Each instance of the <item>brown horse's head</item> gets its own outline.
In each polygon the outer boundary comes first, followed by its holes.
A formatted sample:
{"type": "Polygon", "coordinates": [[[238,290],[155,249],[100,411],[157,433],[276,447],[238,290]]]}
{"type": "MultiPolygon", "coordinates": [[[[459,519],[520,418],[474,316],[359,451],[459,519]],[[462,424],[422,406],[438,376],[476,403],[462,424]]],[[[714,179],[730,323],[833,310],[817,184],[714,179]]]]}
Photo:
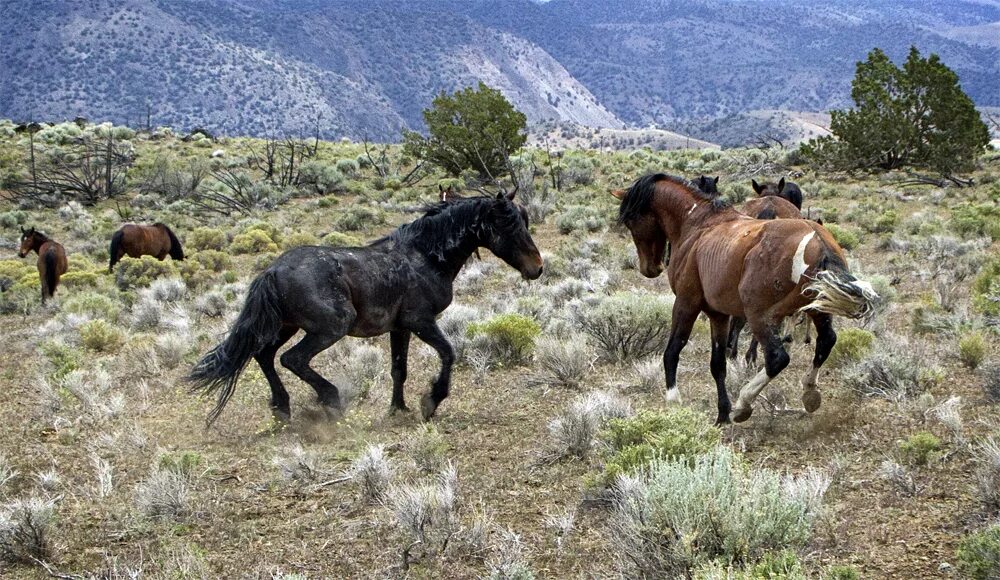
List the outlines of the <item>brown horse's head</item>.
{"type": "Polygon", "coordinates": [[[794,182],[786,182],[785,178],[781,178],[777,184],[771,183],[760,184],[752,179],[751,182],[752,188],[759,197],[768,197],[770,196],[783,198],[793,204],[800,210],[802,206],[803,196],[801,189],[794,182]]]}
{"type": "Polygon", "coordinates": [[[514,193],[506,194],[498,194],[489,212],[488,225],[490,239],[485,244],[492,253],[520,272],[527,279],[534,280],[541,276],[543,268],[543,260],[528,230],[529,223],[527,211],[519,204],[514,201],[514,193]]]}
{"type": "MultiPolygon", "coordinates": [[[[667,236],[657,219],[655,213],[648,211],[646,212],[635,212],[628,215],[620,212],[620,220],[630,231],[637,251],[639,262],[639,271],[645,276],[651,278],[658,277],[664,270],[664,257],[668,243],[667,236]]],[[[612,195],[622,201],[624,206],[627,197],[633,189],[612,191],[612,195]]]]}
{"type": "Polygon", "coordinates": [[[22,234],[18,254],[20,258],[26,257],[32,250],[36,250],[38,245],[37,240],[38,237],[44,237],[38,232],[33,227],[28,230],[24,230],[22,226],[21,231],[22,234]]]}

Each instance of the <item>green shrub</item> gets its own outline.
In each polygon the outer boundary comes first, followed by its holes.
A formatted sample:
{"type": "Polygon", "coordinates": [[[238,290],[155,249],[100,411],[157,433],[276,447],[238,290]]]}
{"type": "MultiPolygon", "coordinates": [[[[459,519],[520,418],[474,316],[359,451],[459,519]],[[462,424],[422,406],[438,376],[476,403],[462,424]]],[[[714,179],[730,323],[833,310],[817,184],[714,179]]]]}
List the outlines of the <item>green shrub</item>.
{"type": "Polygon", "coordinates": [[[278,251],[278,246],[272,238],[265,231],[258,229],[251,229],[234,237],[232,242],[229,247],[230,252],[237,255],[246,254],[272,253],[278,251]]]}
{"type": "Polygon", "coordinates": [[[179,275],[177,267],[173,261],[160,261],[151,256],[143,256],[138,259],[126,257],[115,266],[115,276],[116,284],[122,291],[140,287],[146,287],[154,280],[162,277],[173,278],[179,275]]]}
{"type": "Polygon", "coordinates": [[[178,451],[180,452],[164,453],[158,457],[158,470],[170,471],[186,477],[190,478],[201,464],[203,460],[202,456],[198,452],[192,451],[178,451]]]}
{"type": "Polygon", "coordinates": [[[315,193],[322,195],[343,190],[345,179],[345,175],[337,167],[318,161],[307,161],[302,164],[300,171],[300,187],[304,187],[315,193]]]}
{"type": "Polygon", "coordinates": [[[858,328],[846,328],[837,333],[837,341],[828,358],[830,365],[839,365],[850,362],[861,360],[871,352],[875,339],[875,335],[869,331],[858,328]]]}
{"type": "Polygon", "coordinates": [[[52,378],[57,380],[62,378],[80,367],[83,361],[82,354],[76,349],[62,342],[54,341],[44,341],[40,346],[42,353],[53,367],[52,378]]]}
{"type": "Polygon", "coordinates": [[[857,234],[847,228],[832,223],[823,225],[830,233],[838,244],[845,250],[853,250],[860,244],[860,240],[857,234]]]}
{"type": "Polygon", "coordinates": [[[620,292],[610,296],[598,298],[595,303],[575,309],[575,321],[582,331],[591,337],[598,347],[601,355],[605,360],[624,361],[638,359],[663,350],[669,334],[671,324],[672,300],[665,297],[631,292],[620,292]]]}
{"type": "Polygon", "coordinates": [[[215,272],[222,272],[232,266],[232,259],[227,253],[212,249],[208,249],[197,252],[188,258],[198,264],[203,268],[215,272]]]}
{"type": "Polygon", "coordinates": [[[782,567],[789,560],[784,556],[768,559],[768,553],[805,546],[810,537],[812,524],[821,507],[828,480],[818,474],[808,474],[792,481],[769,470],[749,468],[731,449],[720,446],[698,457],[653,461],[647,470],[623,479],[615,486],[611,521],[613,550],[626,570],[625,577],[687,578],[701,566],[716,560],[747,568],[762,564],[764,571],[782,567]]]}
{"type": "Polygon", "coordinates": [[[684,407],[659,411],[643,411],[634,417],[611,419],[601,433],[601,437],[607,446],[604,469],[594,483],[604,487],[610,487],[620,475],[631,474],[649,465],[654,460],[683,458],[692,459],[713,449],[720,442],[720,432],[700,414],[684,407]]]}
{"type": "Polygon", "coordinates": [[[17,226],[25,224],[28,216],[24,211],[17,210],[9,211],[8,212],[0,213],[0,227],[5,228],[13,228],[17,226]]]}
{"type": "Polygon", "coordinates": [[[289,235],[285,240],[283,246],[285,250],[303,246],[315,246],[320,244],[320,240],[313,234],[302,232],[289,235]]]}
{"type": "Polygon", "coordinates": [[[569,207],[557,216],[555,222],[558,229],[562,234],[568,234],[575,231],[597,232],[604,226],[605,221],[599,211],[590,206],[574,205],[569,207]]]}
{"type": "Polygon", "coordinates": [[[762,560],[745,569],[734,569],[732,564],[716,560],[699,567],[693,574],[693,580],[808,580],[808,576],[794,551],[787,550],[775,553],[769,552],[764,555],[762,560]]]}
{"type": "Polygon", "coordinates": [[[273,241],[279,245],[282,241],[282,235],[280,230],[275,226],[268,222],[258,221],[259,222],[254,222],[248,225],[244,228],[242,233],[249,233],[255,231],[262,231],[273,241]]]}
{"type": "Polygon", "coordinates": [[[39,304],[40,298],[39,289],[24,285],[16,285],[4,292],[0,293],[0,314],[5,315],[15,314],[26,316],[35,310],[39,304]]]}
{"type": "Polygon", "coordinates": [[[339,204],[339,200],[335,197],[331,196],[328,196],[320,198],[316,201],[318,207],[323,208],[327,208],[332,207],[339,204]]]}
{"type": "Polygon", "coordinates": [[[218,229],[206,227],[199,227],[190,232],[186,237],[186,246],[192,249],[201,251],[210,250],[223,250],[228,242],[226,233],[218,229]]]}
{"type": "Polygon", "coordinates": [[[1000,206],[988,204],[966,204],[953,208],[950,225],[952,230],[965,237],[978,236],[987,236],[995,241],[1000,239],[1000,206]]]}
{"type": "Polygon", "coordinates": [[[98,285],[101,278],[101,273],[97,271],[78,271],[70,270],[60,277],[60,284],[68,288],[73,288],[94,287],[98,285]]]}
{"type": "Polygon", "coordinates": [[[358,231],[381,225],[385,223],[385,217],[382,211],[365,206],[355,205],[344,210],[338,217],[335,222],[336,228],[348,231],[358,231]]]}
{"type": "Polygon", "coordinates": [[[933,460],[939,455],[941,448],[941,443],[939,438],[928,432],[924,431],[912,435],[904,441],[899,442],[898,447],[903,462],[909,465],[918,466],[926,465],[933,460]]]}
{"type": "Polygon", "coordinates": [[[113,322],[117,320],[120,310],[120,306],[118,302],[105,295],[93,292],[85,292],[73,295],[64,302],[62,306],[63,311],[69,313],[87,315],[93,318],[101,318],[113,322]]]}
{"type": "Polygon", "coordinates": [[[494,357],[502,362],[517,364],[524,361],[530,357],[534,349],[536,340],[541,331],[540,326],[531,318],[517,314],[503,314],[494,317],[484,322],[469,324],[466,331],[469,338],[481,337],[485,342],[485,346],[494,357]]]}
{"type": "Polygon", "coordinates": [[[352,177],[358,173],[360,169],[359,163],[353,159],[348,159],[339,159],[336,163],[336,169],[343,174],[352,177]]]}
{"type": "Polygon", "coordinates": [[[980,272],[972,284],[971,291],[973,306],[981,313],[991,316],[1000,316],[1000,256],[995,256],[983,264],[980,272]]]}
{"type": "Polygon", "coordinates": [[[994,580],[1000,576],[1000,524],[994,524],[983,530],[969,535],[961,541],[957,550],[958,568],[969,578],[976,580],[994,580]]]}
{"type": "Polygon", "coordinates": [[[325,245],[339,247],[358,247],[364,244],[362,240],[354,236],[338,232],[332,232],[322,237],[322,243],[325,245]]]}
{"type": "Polygon", "coordinates": [[[987,355],[988,347],[986,340],[982,333],[978,332],[970,332],[960,338],[959,343],[959,357],[962,363],[969,368],[974,370],[980,365],[987,355]]]}
{"type": "Polygon", "coordinates": [[[82,345],[87,349],[99,352],[114,352],[124,343],[124,337],[122,332],[103,319],[96,319],[83,324],[78,328],[82,345]]]}

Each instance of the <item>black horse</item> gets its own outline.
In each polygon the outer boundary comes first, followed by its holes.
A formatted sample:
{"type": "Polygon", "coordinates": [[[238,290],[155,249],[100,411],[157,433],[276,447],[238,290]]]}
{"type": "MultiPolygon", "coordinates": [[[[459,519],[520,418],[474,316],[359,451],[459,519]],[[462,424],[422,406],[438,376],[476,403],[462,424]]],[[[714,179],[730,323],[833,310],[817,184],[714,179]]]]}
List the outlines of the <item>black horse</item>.
{"type": "Polygon", "coordinates": [[[800,210],[802,209],[803,195],[801,190],[798,185],[793,182],[788,182],[783,178],[776,184],[770,183],[760,184],[754,180],[751,180],[752,187],[759,197],[774,196],[780,197],[790,202],[800,210]]]}
{"type": "Polygon", "coordinates": [[[704,193],[711,194],[719,194],[718,188],[719,176],[712,178],[702,175],[690,182],[704,193]]]}
{"type": "Polygon", "coordinates": [[[542,275],[543,260],[529,233],[527,212],[511,196],[473,197],[440,203],[428,208],[424,216],[363,248],[301,247],[286,252],[252,282],[243,308],[225,340],[197,362],[189,377],[196,391],[218,392],[218,402],[208,417],[209,426],[219,415],[235,389],[240,374],[253,357],[270,384],[272,414],[280,423],[290,420],[289,396],[275,370],[274,359],[278,349],[301,329],[306,336],[280,357],[281,364],[316,390],[320,404],[335,411],[342,406],[337,388],[310,367],[310,360],[345,336],[372,337],[390,333],[393,388],[391,407],[395,410],[407,410],[403,395],[411,333],[438,351],[442,366],[430,392],[422,398],[422,416],[428,420],[448,395],[454,350],[434,319],[452,302],[454,279],[475,249],[485,247],[530,280],[542,275]]]}

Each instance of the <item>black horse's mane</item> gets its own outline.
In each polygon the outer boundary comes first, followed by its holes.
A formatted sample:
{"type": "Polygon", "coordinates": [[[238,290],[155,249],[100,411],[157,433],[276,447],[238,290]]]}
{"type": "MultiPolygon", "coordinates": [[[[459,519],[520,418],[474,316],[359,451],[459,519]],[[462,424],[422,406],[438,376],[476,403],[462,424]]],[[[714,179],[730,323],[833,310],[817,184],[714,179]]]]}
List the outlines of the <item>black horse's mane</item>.
{"type": "Polygon", "coordinates": [[[662,181],[669,181],[686,188],[693,197],[711,202],[711,206],[715,211],[730,206],[730,202],[723,197],[704,192],[696,185],[690,181],[681,177],[659,173],[646,175],[636,180],[626,191],[622,199],[619,209],[618,221],[623,224],[648,212],[655,192],[656,185],[662,181]]]}
{"type": "Polygon", "coordinates": [[[480,238],[496,225],[496,234],[503,236],[513,233],[519,224],[519,214],[515,211],[510,212],[510,219],[502,219],[498,221],[484,219],[487,212],[491,211],[497,201],[493,196],[476,196],[429,204],[423,207],[424,215],[410,223],[402,225],[393,232],[371,244],[394,242],[415,247],[432,258],[443,259],[447,253],[465,243],[470,233],[480,238]]]}

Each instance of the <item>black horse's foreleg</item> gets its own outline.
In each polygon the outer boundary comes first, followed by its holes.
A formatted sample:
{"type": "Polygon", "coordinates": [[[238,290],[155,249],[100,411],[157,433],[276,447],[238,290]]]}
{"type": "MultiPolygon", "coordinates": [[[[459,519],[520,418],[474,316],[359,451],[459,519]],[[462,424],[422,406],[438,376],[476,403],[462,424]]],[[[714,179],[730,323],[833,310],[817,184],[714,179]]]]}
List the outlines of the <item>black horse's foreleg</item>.
{"type": "Polygon", "coordinates": [[[391,405],[391,410],[408,411],[404,398],[404,384],[407,378],[407,364],[409,345],[411,337],[411,331],[391,331],[390,336],[391,356],[392,360],[391,373],[393,384],[393,391],[391,405]]]}
{"type": "Polygon", "coordinates": [[[425,420],[430,419],[434,414],[438,406],[449,394],[451,369],[455,359],[454,349],[436,323],[431,324],[415,332],[418,338],[436,350],[441,360],[441,368],[438,376],[432,385],[432,390],[423,397],[421,401],[422,416],[425,420]]]}
{"type": "Polygon", "coordinates": [[[283,327],[277,341],[265,347],[259,352],[254,357],[268,382],[272,393],[271,402],[272,416],[278,423],[287,423],[290,419],[290,397],[283,385],[274,365],[274,359],[277,352],[298,330],[291,327],[283,327]]]}
{"type": "Polygon", "coordinates": [[[802,400],[806,411],[811,413],[817,410],[821,404],[821,396],[818,389],[817,380],[819,369],[825,362],[836,342],[837,337],[832,325],[832,315],[821,313],[810,314],[817,330],[816,349],[811,370],[803,378],[801,382],[803,389],[802,400]]]}
{"type": "Polygon", "coordinates": [[[694,324],[701,310],[678,301],[674,305],[672,319],[671,334],[663,356],[666,385],[666,391],[665,396],[668,401],[679,401],[679,391],[676,387],[676,374],[680,353],[687,343],[694,324]]]}
{"type": "Polygon", "coordinates": [[[730,336],[730,316],[722,314],[710,314],[712,347],[711,354],[711,372],[717,387],[717,400],[718,408],[717,425],[730,422],[731,405],[726,387],[727,361],[727,343],[730,336]]]}
{"type": "Polygon", "coordinates": [[[282,365],[290,370],[297,376],[314,388],[317,393],[319,403],[326,407],[339,410],[341,406],[340,396],[337,387],[328,381],[308,365],[317,354],[331,346],[344,335],[338,334],[323,334],[315,333],[307,333],[303,339],[283,354],[280,359],[282,365]]]}

